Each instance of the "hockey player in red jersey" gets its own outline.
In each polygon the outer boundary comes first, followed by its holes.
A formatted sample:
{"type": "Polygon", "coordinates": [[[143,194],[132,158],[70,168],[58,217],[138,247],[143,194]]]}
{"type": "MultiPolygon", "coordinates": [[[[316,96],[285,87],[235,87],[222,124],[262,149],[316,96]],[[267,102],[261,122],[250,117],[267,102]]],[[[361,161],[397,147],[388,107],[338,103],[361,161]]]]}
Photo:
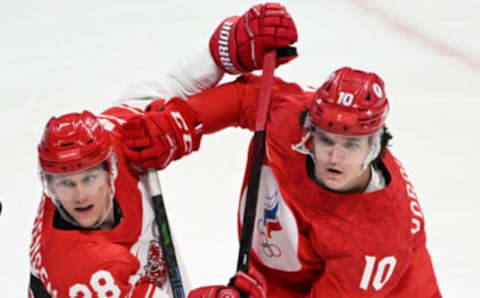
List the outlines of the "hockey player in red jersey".
{"type": "MultiPolygon", "coordinates": [[[[196,112],[180,98],[174,98],[166,102],[158,98],[187,97],[217,83],[223,74],[213,61],[210,51],[206,50],[181,65],[161,81],[130,88],[121,99],[124,103],[109,109],[97,116],[87,111],[52,117],[46,126],[38,150],[40,175],[44,190],[32,233],[32,242],[30,248],[31,274],[29,292],[29,297],[171,297],[164,259],[159,245],[149,193],[141,175],[143,170],[149,168],[163,169],[171,162],[198,149],[203,131],[196,112]],[[153,149],[140,151],[129,149],[145,146],[153,149]],[[136,168],[127,159],[141,161],[136,168]]],[[[261,50],[279,47],[278,39],[264,39],[264,32],[250,32],[247,40],[256,41],[257,46],[245,48],[245,43],[229,44],[230,49],[239,48],[239,52],[246,53],[257,48],[261,50]]],[[[241,71],[249,71],[260,67],[252,65],[241,71]]],[[[188,280],[183,280],[188,293],[188,280]]],[[[265,20],[263,14],[257,20],[265,20]]],[[[185,276],[180,260],[180,269],[185,276]]],[[[269,28],[276,30],[273,23],[269,28]]]]}
{"type": "MultiPolygon", "coordinates": [[[[44,192],[34,226],[30,251],[31,262],[30,297],[170,297],[171,291],[167,280],[166,267],[155,230],[154,217],[147,190],[139,175],[128,166],[122,151],[120,122],[137,117],[142,111],[126,106],[119,106],[109,110],[97,117],[88,111],[67,114],[59,117],[52,117],[46,126],[43,137],[38,147],[41,179],[44,186],[44,192]]],[[[165,166],[171,161],[196,150],[201,138],[195,127],[197,123],[190,108],[180,99],[174,99],[164,105],[164,112],[158,114],[152,124],[161,124],[156,129],[172,142],[172,146],[167,147],[163,158],[157,160],[157,168],[165,166]],[[186,123],[185,127],[177,128],[170,113],[174,113],[186,123]],[[187,145],[177,135],[191,135],[192,143],[187,145]]]]}
{"type": "MultiPolygon", "coordinates": [[[[334,72],[324,84],[314,92],[306,92],[297,85],[275,78],[266,129],[266,155],[262,168],[252,246],[252,266],[265,277],[267,297],[441,297],[426,244],[423,215],[413,186],[401,164],[386,147],[391,137],[384,124],[389,108],[382,80],[375,74],[344,67],[334,72]]],[[[189,103],[198,113],[206,133],[217,131],[228,126],[238,126],[253,130],[259,89],[259,78],[252,75],[245,75],[234,82],[217,87],[189,99],[189,103]]],[[[192,291],[191,297],[216,297],[205,295],[214,288],[218,293],[223,288],[207,287],[192,291]]],[[[243,214],[247,184],[245,179],[242,190],[239,214],[243,214]]]]}
{"type": "MultiPolygon", "coordinates": [[[[327,298],[346,297],[433,298],[441,297],[426,242],[424,217],[414,188],[402,165],[387,148],[391,136],[385,125],[389,107],[383,81],[374,73],[343,67],[334,72],[316,91],[305,91],[296,84],[275,78],[266,128],[266,152],[262,168],[251,254],[251,273],[238,272],[236,276],[249,281],[249,297],[306,297],[327,298]]],[[[234,126],[254,130],[260,83],[259,77],[247,73],[235,81],[219,86],[191,97],[188,102],[197,112],[205,133],[212,133],[227,127],[234,126]]],[[[223,286],[208,286],[191,291],[189,298],[240,297],[236,288],[223,286]]],[[[227,71],[244,69],[245,62],[234,62],[230,65],[223,65],[222,60],[214,55],[217,65],[227,71]]],[[[240,201],[239,215],[243,213],[249,169],[247,165],[240,201]]],[[[238,56],[232,48],[227,53],[234,57],[238,56]]],[[[218,36],[213,35],[211,45],[217,42],[218,36]]],[[[248,56],[252,64],[258,56],[248,56]]],[[[129,134],[135,136],[134,128],[129,134]]],[[[139,159],[135,163],[141,164],[143,160],[139,159]]],[[[243,220],[239,217],[239,228],[243,220]]],[[[147,153],[144,157],[154,158],[147,153]]]]}

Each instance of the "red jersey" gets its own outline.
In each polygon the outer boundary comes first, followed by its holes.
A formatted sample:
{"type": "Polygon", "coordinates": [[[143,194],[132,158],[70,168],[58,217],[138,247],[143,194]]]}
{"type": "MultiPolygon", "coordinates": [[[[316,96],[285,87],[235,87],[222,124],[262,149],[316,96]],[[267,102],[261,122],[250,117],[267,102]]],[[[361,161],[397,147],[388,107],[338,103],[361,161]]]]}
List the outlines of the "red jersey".
{"type": "MultiPolygon", "coordinates": [[[[33,229],[30,249],[31,273],[36,281],[40,280],[43,288],[52,297],[171,297],[171,289],[167,280],[166,267],[161,251],[152,208],[149,194],[144,184],[129,170],[121,149],[119,128],[121,123],[130,117],[142,111],[123,105],[110,109],[98,117],[106,129],[112,131],[114,148],[118,162],[118,173],[115,183],[114,199],[123,216],[118,224],[110,230],[61,229],[54,227],[55,206],[50,198],[43,195],[33,229]]],[[[30,296],[36,296],[31,286],[30,296]]]]}
{"type": "MultiPolygon", "coordinates": [[[[266,278],[268,289],[268,297],[323,297],[327,298],[344,297],[441,297],[426,244],[423,215],[413,187],[402,165],[388,151],[382,161],[382,171],[388,183],[383,189],[367,193],[342,194],[329,191],[318,185],[309,177],[306,164],[306,156],[293,150],[292,145],[300,142],[303,132],[299,119],[300,113],[310,106],[314,94],[302,90],[298,85],[275,79],[266,129],[266,153],[262,168],[252,246],[252,263],[266,278]]],[[[248,74],[234,82],[220,86],[193,97],[189,101],[198,112],[207,133],[229,126],[238,126],[253,130],[259,90],[259,78],[248,74]]],[[[239,227],[245,203],[247,179],[244,179],[239,211],[239,227]]]]}

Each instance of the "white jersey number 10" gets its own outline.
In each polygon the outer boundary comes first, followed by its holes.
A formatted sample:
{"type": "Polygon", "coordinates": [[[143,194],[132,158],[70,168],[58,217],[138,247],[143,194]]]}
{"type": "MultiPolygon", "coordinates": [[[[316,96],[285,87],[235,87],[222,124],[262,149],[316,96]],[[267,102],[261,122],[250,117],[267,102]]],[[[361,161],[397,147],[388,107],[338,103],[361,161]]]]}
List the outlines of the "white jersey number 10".
{"type": "Polygon", "coordinates": [[[376,263],[376,256],[365,256],[366,263],[365,267],[360,284],[361,289],[367,290],[371,282],[371,278],[374,270],[376,266],[376,271],[373,280],[372,285],[375,290],[380,290],[390,278],[392,275],[397,261],[394,256],[389,256],[384,258],[376,265],[376,263]],[[387,271],[385,275],[385,270],[387,271]]]}

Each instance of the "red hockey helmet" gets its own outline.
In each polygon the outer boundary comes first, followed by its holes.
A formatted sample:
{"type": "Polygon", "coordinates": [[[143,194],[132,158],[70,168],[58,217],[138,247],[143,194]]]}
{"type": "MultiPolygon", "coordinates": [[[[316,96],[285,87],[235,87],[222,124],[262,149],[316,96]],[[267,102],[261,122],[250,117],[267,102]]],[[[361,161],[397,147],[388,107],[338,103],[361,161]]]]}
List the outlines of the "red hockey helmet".
{"type": "Polygon", "coordinates": [[[372,134],[382,128],[389,110],[388,100],[385,94],[383,81],[375,73],[371,73],[344,67],[333,72],[320,88],[317,89],[315,99],[312,103],[310,110],[310,120],[313,125],[324,130],[336,133],[350,135],[367,135],[372,134]]]}
{"type": "Polygon", "coordinates": [[[66,114],[58,118],[52,117],[47,124],[41,141],[38,147],[38,155],[41,168],[43,172],[50,174],[59,174],[75,172],[89,168],[107,159],[112,149],[112,143],[110,133],[101,125],[96,116],[86,110],[81,113],[74,113],[66,114]]]}

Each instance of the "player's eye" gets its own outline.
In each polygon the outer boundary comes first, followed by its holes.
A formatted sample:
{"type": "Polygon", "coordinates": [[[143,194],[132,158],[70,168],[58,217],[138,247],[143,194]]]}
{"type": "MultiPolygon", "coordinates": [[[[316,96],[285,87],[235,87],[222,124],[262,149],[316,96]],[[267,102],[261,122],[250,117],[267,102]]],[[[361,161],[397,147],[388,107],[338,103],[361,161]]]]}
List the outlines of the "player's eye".
{"type": "Polygon", "coordinates": [[[330,146],[334,144],[334,142],[332,140],[325,136],[321,136],[320,135],[319,140],[322,144],[330,146]]]}
{"type": "Polygon", "coordinates": [[[94,181],[97,176],[98,175],[91,174],[87,176],[82,179],[82,182],[86,184],[88,184],[94,181]]]}
{"type": "Polygon", "coordinates": [[[351,149],[355,149],[359,147],[359,144],[357,142],[351,141],[347,141],[349,142],[346,142],[344,146],[346,147],[344,148],[351,149]]]}
{"type": "Polygon", "coordinates": [[[60,183],[60,185],[66,187],[70,188],[75,186],[75,182],[74,182],[70,180],[61,180],[60,183]]]}

